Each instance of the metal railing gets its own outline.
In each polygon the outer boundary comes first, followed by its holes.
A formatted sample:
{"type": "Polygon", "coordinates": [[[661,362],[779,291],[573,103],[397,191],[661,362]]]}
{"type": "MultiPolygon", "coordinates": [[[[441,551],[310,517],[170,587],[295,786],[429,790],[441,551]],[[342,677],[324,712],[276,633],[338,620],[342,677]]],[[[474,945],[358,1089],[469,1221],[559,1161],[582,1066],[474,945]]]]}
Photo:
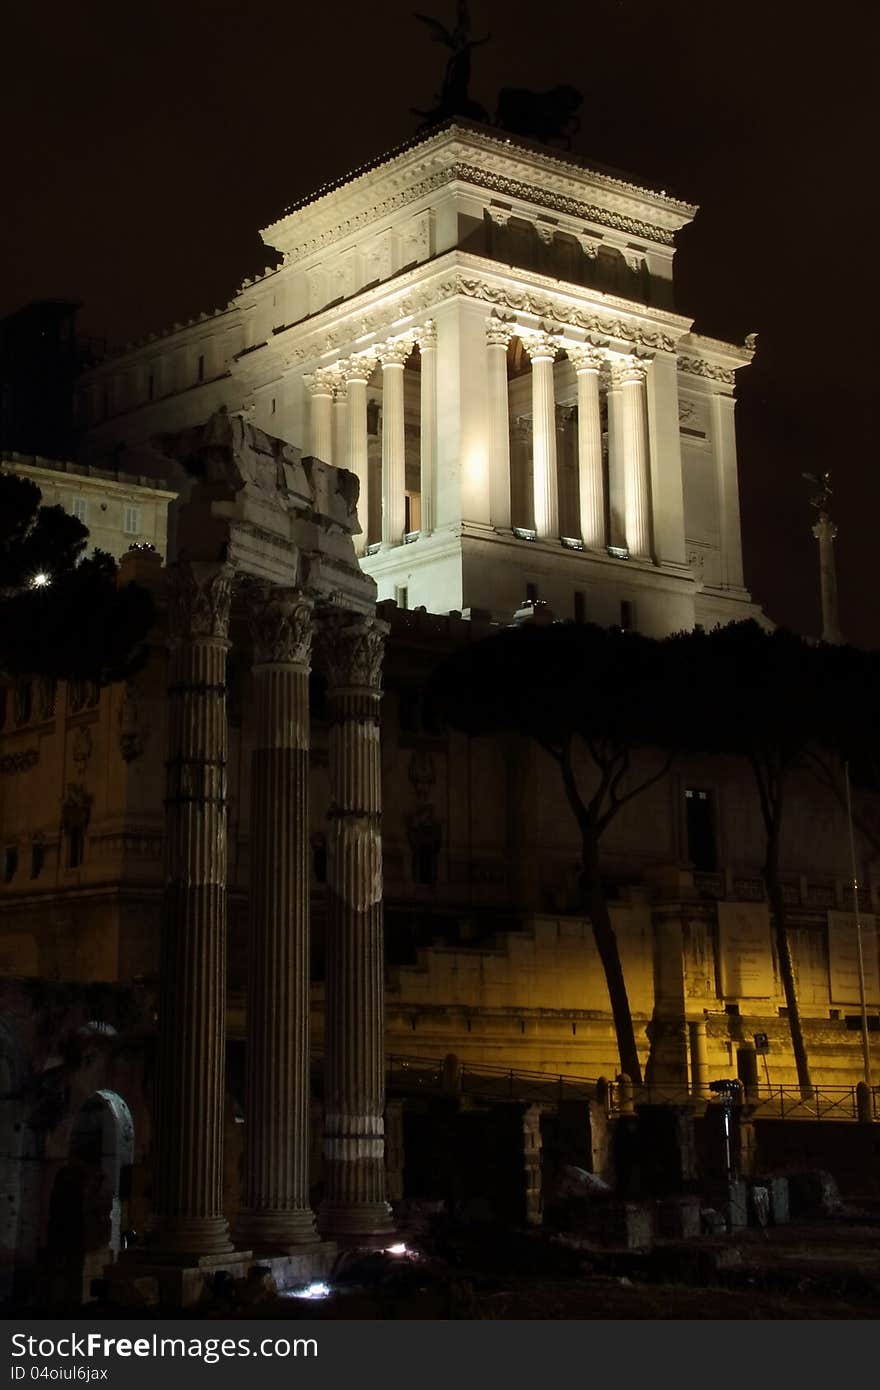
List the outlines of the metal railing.
{"type": "MultiPolygon", "coordinates": [[[[751,1119],[787,1119],[856,1121],[859,1115],[856,1086],[814,1086],[812,1097],[805,1099],[797,1085],[785,1086],[761,1084],[744,1092],[744,1100],[751,1119]]],[[[693,1091],[688,1086],[646,1085],[630,1087],[634,1104],[705,1106],[712,1098],[709,1094],[693,1091]]],[[[615,1082],[609,1089],[609,1112],[621,1113],[620,1086],[615,1082]]],[[[880,1085],[872,1089],[873,1119],[880,1123],[880,1085]]]]}
{"type": "Polygon", "coordinates": [[[597,1081],[583,1077],[504,1068],[490,1064],[460,1062],[454,1069],[448,1069],[444,1062],[420,1057],[395,1054],[386,1057],[386,1085],[389,1092],[462,1094],[477,1099],[515,1100],[530,1103],[556,1103],[562,1099],[586,1100],[595,1098],[597,1081]]]}

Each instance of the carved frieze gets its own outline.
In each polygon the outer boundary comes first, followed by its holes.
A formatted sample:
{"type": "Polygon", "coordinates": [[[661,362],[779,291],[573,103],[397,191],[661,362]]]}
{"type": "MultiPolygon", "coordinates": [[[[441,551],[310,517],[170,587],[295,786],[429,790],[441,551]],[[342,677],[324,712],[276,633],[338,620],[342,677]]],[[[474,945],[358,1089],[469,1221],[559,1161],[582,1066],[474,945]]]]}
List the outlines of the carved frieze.
{"type": "MultiPolygon", "coordinates": [[[[285,264],[306,257],[422,198],[449,183],[460,181],[489,192],[560,212],[584,222],[590,222],[664,245],[673,244],[674,231],[587,201],[470,163],[462,161],[450,163],[419,180],[408,173],[406,185],[398,191],[336,223],[284,252],[285,264]]],[[[380,240],[368,249],[367,258],[370,269],[367,279],[386,278],[386,246],[380,240]]]]}
{"type": "Polygon", "coordinates": [[[735,371],[701,359],[684,356],[678,356],[678,369],[684,372],[731,385],[735,384],[735,371]]]}

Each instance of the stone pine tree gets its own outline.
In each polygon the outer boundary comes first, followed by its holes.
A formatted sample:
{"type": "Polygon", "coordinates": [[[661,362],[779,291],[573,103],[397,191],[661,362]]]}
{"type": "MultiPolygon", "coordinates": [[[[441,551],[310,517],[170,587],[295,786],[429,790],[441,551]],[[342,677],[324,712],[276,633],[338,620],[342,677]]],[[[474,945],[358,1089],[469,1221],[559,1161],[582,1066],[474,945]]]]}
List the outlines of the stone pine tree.
{"type": "Polygon", "coordinates": [[[10,677],[28,675],[59,679],[90,679],[102,683],[124,678],[140,660],[143,642],[153,621],[153,603],[148,592],[136,584],[117,585],[117,567],[112,557],[98,550],[86,558],[88,529],[60,507],[41,507],[41,492],[34,482],[15,474],[0,473],[0,674],[10,677]]]}
{"type": "Polygon", "coordinates": [[[666,645],[632,633],[585,624],[531,622],[504,630],[451,657],[433,676],[431,690],[450,725],[474,737],[513,732],[532,738],[555,765],[579,831],[582,896],[606,979],[622,1070],[641,1084],[641,1069],[625,981],[601,867],[601,838],[624,807],[666,775],[672,758],[670,750],[683,703],[674,696],[675,682],[666,645]],[[636,771],[634,754],[643,751],[636,771]]]}
{"type": "Polygon", "coordinates": [[[842,668],[829,659],[833,650],[823,644],[812,645],[783,628],[768,633],[752,620],[704,632],[698,631],[670,639],[689,670],[692,715],[686,730],[687,746],[694,751],[740,755],[752,769],[765,836],[764,882],[772,921],[778,969],[784,993],[800,1090],[804,1098],[812,1097],[813,1091],[798,1001],[785,898],[780,875],[780,846],[793,772],[806,766],[813,749],[830,743],[836,723],[832,713],[839,701],[842,668]]]}

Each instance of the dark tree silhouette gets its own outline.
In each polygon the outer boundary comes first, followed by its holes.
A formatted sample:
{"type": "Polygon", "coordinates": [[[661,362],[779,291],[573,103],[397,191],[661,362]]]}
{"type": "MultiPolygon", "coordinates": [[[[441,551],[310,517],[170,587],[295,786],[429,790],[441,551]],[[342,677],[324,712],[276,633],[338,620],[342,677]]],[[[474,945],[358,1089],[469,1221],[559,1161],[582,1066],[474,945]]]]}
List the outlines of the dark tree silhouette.
{"type": "MultiPolygon", "coordinates": [[[[847,741],[852,742],[855,726],[847,733],[843,713],[849,684],[860,671],[867,681],[864,654],[824,644],[812,644],[784,629],[767,632],[752,620],[705,632],[697,631],[672,639],[691,671],[692,715],[688,730],[688,746],[697,751],[736,754],[747,760],[754,777],[765,835],[764,879],[773,925],[777,959],[787,1010],[801,1095],[809,1099],[813,1090],[800,1015],[779,862],[780,840],[793,770],[809,767],[816,757],[822,766],[837,760],[847,741]]],[[[869,684],[861,688],[861,730],[868,728],[869,684]]]]}
{"type": "Polygon", "coordinates": [[[667,774],[673,754],[656,752],[652,767],[633,772],[633,755],[639,749],[671,748],[683,706],[670,665],[668,645],[634,634],[589,625],[528,623],[499,633],[450,658],[432,677],[432,693],[452,726],[475,737],[513,731],[533,739],[556,765],[580,834],[582,891],[607,984],[622,1070],[639,1084],[642,1078],[626,987],[600,864],[601,838],[622,808],[667,774]]]}
{"type": "Polygon", "coordinates": [[[91,679],[103,683],[123,678],[140,662],[142,646],[153,620],[153,602],[148,592],[136,584],[116,585],[117,567],[111,556],[99,551],[84,559],[88,538],[87,527],[59,507],[42,507],[40,489],[30,480],[14,474],[0,473],[0,672],[8,676],[31,675],[59,679],[91,679]]]}

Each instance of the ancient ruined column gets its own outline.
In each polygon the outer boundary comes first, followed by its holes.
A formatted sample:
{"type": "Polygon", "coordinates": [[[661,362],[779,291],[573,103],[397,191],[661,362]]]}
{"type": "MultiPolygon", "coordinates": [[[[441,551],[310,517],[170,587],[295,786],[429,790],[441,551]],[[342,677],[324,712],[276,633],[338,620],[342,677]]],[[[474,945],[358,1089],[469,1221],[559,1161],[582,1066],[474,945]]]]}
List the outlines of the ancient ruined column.
{"type": "Polygon", "coordinates": [[[650,491],[646,396],[646,365],[634,358],[621,360],[613,369],[615,381],[621,392],[621,404],[620,415],[624,472],[626,545],[632,558],[650,559],[651,553],[650,491]]]}
{"type": "Polygon", "coordinates": [[[840,626],[834,545],[838,529],[827,513],[821,512],[812,529],[812,534],[817,539],[819,547],[820,586],[822,621],[822,640],[828,643],[840,644],[844,641],[840,626]]]}
{"type": "Polygon", "coordinates": [[[436,340],[436,325],[430,319],[417,330],[421,361],[420,384],[420,477],[421,533],[428,536],[434,529],[436,510],[437,394],[436,340]]]}
{"type": "Polygon", "coordinates": [[[603,471],[599,379],[604,355],[589,346],[566,349],[576,371],[578,399],[578,475],[581,536],[586,547],[597,550],[604,549],[606,544],[605,517],[605,491],[603,471]]]}
{"type": "Polygon", "coordinates": [[[321,646],[328,677],[329,759],[331,798],[328,841],[328,923],[326,948],[324,1150],[326,1193],[319,1215],[321,1231],[335,1238],[379,1237],[391,1229],[390,1211],[385,1196],[384,1153],[384,989],[379,708],[383,646],[388,627],[374,620],[333,613],[324,623],[321,646]]]}
{"type": "Polygon", "coordinates": [[[530,358],[532,366],[533,445],[533,474],[535,527],[538,538],[559,538],[557,462],[556,453],[556,426],[553,369],[557,347],[553,338],[546,334],[523,338],[523,346],[530,358]]]}
{"type": "Polygon", "coordinates": [[[309,711],[308,680],[311,640],[311,601],[297,590],[260,585],[249,594],[248,614],[254,645],[254,743],[251,759],[251,800],[247,1030],[246,1167],[243,1208],[235,1231],[242,1241],[257,1250],[290,1250],[317,1239],[309,1198],[309,864],[309,711]]]}
{"type": "Polygon", "coordinates": [[[487,323],[488,411],[489,433],[490,521],[495,528],[509,529],[511,525],[510,445],[507,352],[513,330],[511,325],[496,317],[490,317],[487,323]]]}
{"type": "Polygon", "coordinates": [[[311,404],[310,415],[310,440],[309,447],[311,455],[327,463],[333,463],[333,440],[332,413],[334,382],[334,375],[326,369],[318,369],[307,381],[311,404]]]}
{"type": "Polygon", "coordinates": [[[369,489],[367,408],[366,391],[368,381],[374,366],[374,359],[366,357],[353,357],[345,364],[344,373],[348,405],[348,454],[346,466],[359,480],[358,518],[362,529],[360,534],[353,537],[356,555],[360,556],[364,554],[369,541],[369,489]]]}
{"type": "Polygon", "coordinates": [[[405,524],[405,434],[403,376],[405,363],[410,354],[412,346],[410,340],[397,340],[382,346],[378,353],[383,375],[382,428],[382,542],[386,545],[402,544],[405,524]]]}
{"type": "Polygon", "coordinates": [[[222,1155],[225,1079],[226,943],[226,767],[227,759],[226,672],[232,569],[225,565],[180,562],[171,571],[169,589],[170,652],[168,694],[169,721],[166,772],[166,837],[167,877],[162,934],[155,1209],[156,1221],[151,1243],[156,1253],[194,1260],[227,1255],[233,1250],[222,1208],[222,1155]]]}

